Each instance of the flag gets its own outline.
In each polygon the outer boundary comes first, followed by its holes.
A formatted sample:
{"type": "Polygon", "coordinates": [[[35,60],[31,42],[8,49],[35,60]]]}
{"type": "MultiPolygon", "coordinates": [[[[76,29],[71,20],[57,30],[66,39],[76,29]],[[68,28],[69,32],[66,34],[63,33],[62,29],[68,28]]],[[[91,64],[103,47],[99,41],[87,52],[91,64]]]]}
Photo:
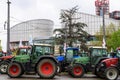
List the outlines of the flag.
{"type": "Polygon", "coordinates": [[[22,44],[22,40],[20,40],[19,45],[19,47],[24,46],[22,44]]]}
{"type": "Polygon", "coordinates": [[[111,48],[111,52],[113,52],[113,48],[111,48]]]}
{"type": "Polygon", "coordinates": [[[64,53],[66,53],[66,47],[67,47],[65,42],[64,45],[64,53]]]}
{"type": "Polygon", "coordinates": [[[102,46],[104,49],[106,47],[106,43],[104,38],[103,37],[102,46]]]}
{"type": "Polygon", "coordinates": [[[33,39],[31,35],[30,34],[29,41],[29,45],[33,45],[33,39]]]}

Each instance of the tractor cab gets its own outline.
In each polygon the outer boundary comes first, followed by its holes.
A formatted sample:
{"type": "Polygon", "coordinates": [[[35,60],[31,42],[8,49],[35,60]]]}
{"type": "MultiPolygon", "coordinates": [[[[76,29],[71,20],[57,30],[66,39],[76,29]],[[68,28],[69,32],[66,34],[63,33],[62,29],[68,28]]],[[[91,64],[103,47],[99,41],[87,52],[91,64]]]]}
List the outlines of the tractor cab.
{"type": "Polygon", "coordinates": [[[71,47],[67,48],[66,49],[65,55],[56,56],[56,59],[60,62],[64,61],[65,63],[69,63],[75,58],[81,57],[79,55],[79,48],[71,47]]]}
{"type": "Polygon", "coordinates": [[[23,62],[27,60],[28,59],[29,61],[31,52],[32,49],[31,46],[22,46],[20,47],[19,47],[16,53],[17,54],[13,54],[16,61],[23,61],[23,62]]]}
{"type": "Polygon", "coordinates": [[[65,56],[66,62],[70,62],[75,58],[81,57],[79,55],[79,48],[75,48],[71,47],[69,48],[67,48],[66,51],[65,56]]]}
{"type": "Polygon", "coordinates": [[[48,44],[38,44],[40,45],[36,45],[34,48],[36,54],[39,55],[53,55],[54,53],[53,46],[48,44]]]}
{"type": "Polygon", "coordinates": [[[21,46],[23,47],[19,47],[17,52],[16,55],[28,55],[26,54],[30,53],[31,49],[31,46],[21,46]]]}
{"type": "Polygon", "coordinates": [[[15,59],[18,61],[25,61],[25,63],[27,59],[29,62],[31,58],[31,60],[34,59],[33,62],[35,60],[36,62],[37,58],[38,60],[40,56],[45,55],[53,55],[53,47],[51,45],[47,44],[35,44],[33,45],[32,45],[28,47],[24,48],[26,47],[22,48],[22,47],[18,50],[17,54],[21,54],[22,55],[15,56],[15,59]],[[25,60],[20,60],[23,59],[25,60]]]}
{"type": "Polygon", "coordinates": [[[99,61],[103,60],[103,59],[107,58],[107,49],[102,47],[91,47],[90,49],[89,47],[90,60],[91,65],[95,65],[99,63],[99,61]]]}

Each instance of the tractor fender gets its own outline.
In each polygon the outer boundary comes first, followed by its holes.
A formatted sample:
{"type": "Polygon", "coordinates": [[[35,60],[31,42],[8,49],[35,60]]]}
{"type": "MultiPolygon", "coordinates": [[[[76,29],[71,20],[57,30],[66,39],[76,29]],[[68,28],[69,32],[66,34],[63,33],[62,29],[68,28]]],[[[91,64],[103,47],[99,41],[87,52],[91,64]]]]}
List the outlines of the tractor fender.
{"type": "Polygon", "coordinates": [[[2,60],[1,62],[6,62],[10,63],[10,59],[6,60],[2,60]]]}
{"type": "Polygon", "coordinates": [[[119,67],[117,65],[113,65],[105,69],[105,71],[109,68],[116,68],[118,71],[119,73],[119,67]]]}
{"type": "Polygon", "coordinates": [[[55,63],[59,63],[58,62],[54,56],[48,55],[42,55],[44,56],[40,56],[38,61],[36,62],[38,62],[43,59],[52,59],[55,63]]]}
{"type": "MultiPolygon", "coordinates": [[[[104,58],[100,58],[98,59],[96,64],[95,65],[95,75],[96,73],[96,68],[97,70],[97,71],[101,69],[101,64],[102,64],[104,60],[109,59],[106,57],[102,57],[104,58]]],[[[103,70],[107,68],[105,67],[104,69],[103,67],[103,70]]],[[[104,65],[106,66],[106,64],[104,65]]]]}
{"type": "Polygon", "coordinates": [[[117,69],[118,71],[119,69],[119,64],[112,64],[108,66],[107,66],[105,62],[102,62],[96,66],[95,69],[97,69],[97,72],[101,72],[99,71],[105,72],[106,69],[113,67],[117,69]]]}
{"type": "Polygon", "coordinates": [[[98,60],[95,66],[96,66],[100,63],[102,63],[100,62],[106,59],[108,59],[108,57],[104,57],[99,59],[98,60]]]}
{"type": "MultiPolygon", "coordinates": [[[[49,59],[53,60],[56,64],[58,67],[58,62],[54,56],[48,55],[42,55],[44,56],[40,56],[36,64],[34,65],[37,66],[40,61],[44,59],[49,59]]],[[[36,68],[35,71],[37,71],[36,68]]]]}
{"type": "Polygon", "coordinates": [[[118,65],[112,65],[108,68],[112,67],[116,68],[118,71],[119,69],[118,65]]]}

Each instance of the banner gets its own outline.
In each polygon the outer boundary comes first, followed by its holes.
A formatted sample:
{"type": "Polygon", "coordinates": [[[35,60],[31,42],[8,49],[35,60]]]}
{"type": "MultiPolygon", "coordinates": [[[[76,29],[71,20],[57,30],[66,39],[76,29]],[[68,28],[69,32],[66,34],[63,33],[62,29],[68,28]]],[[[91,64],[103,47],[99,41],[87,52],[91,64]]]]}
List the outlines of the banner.
{"type": "Polygon", "coordinates": [[[103,37],[102,46],[104,49],[106,47],[106,43],[104,38],[103,37]]]}

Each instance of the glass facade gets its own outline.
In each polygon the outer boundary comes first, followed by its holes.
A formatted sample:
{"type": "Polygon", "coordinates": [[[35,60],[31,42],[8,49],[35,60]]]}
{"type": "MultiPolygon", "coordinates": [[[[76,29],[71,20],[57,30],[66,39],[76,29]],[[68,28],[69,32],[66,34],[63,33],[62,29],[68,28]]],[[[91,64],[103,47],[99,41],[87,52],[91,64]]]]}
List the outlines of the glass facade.
{"type": "Polygon", "coordinates": [[[54,25],[53,21],[46,19],[37,19],[35,20],[31,20],[24,22],[18,24],[14,26],[10,29],[10,36],[11,48],[13,48],[14,46],[14,48],[19,46],[20,41],[22,41],[22,45],[28,45],[28,41],[32,40],[30,39],[39,38],[43,39],[46,38],[44,39],[51,37],[53,34],[52,35],[53,31],[53,25],[54,25]]]}
{"type": "Polygon", "coordinates": [[[35,20],[32,20],[20,23],[14,26],[10,29],[10,36],[11,34],[10,39],[11,42],[23,40],[21,41],[27,41],[31,38],[30,37],[34,38],[38,37],[42,38],[47,37],[51,37],[53,32],[53,25],[54,25],[53,21],[45,19],[39,19],[35,20]]]}
{"type": "MultiPolygon", "coordinates": [[[[102,28],[103,24],[103,20],[102,16],[93,15],[85,13],[79,12],[80,13],[76,13],[75,17],[76,21],[81,22],[87,24],[87,27],[85,27],[85,32],[86,30],[89,34],[93,35],[97,32],[99,32],[101,26],[102,28]]],[[[116,27],[117,29],[120,25],[120,21],[118,20],[113,19],[111,18],[107,18],[109,17],[105,15],[105,20],[104,18],[105,23],[105,27],[111,24],[111,23],[115,25],[116,26],[118,27],[116,27]]]]}

